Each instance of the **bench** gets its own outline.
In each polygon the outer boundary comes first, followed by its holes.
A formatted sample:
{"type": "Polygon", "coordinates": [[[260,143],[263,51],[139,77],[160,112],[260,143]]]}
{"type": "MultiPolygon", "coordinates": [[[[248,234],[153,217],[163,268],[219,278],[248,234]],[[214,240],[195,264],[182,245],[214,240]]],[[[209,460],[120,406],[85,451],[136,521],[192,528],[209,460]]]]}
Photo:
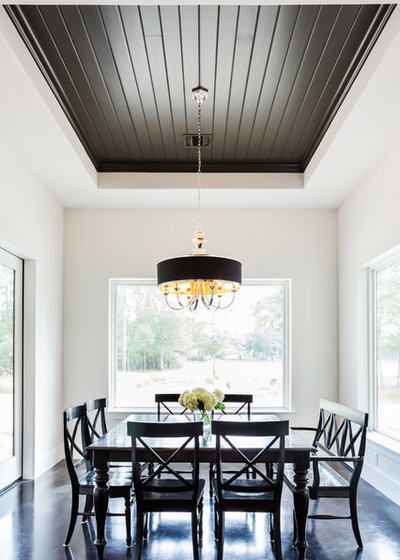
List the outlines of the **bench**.
{"type": "MultiPolygon", "coordinates": [[[[359,549],[363,547],[358,521],[357,510],[357,490],[364,460],[368,419],[368,414],[325,399],[321,399],[318,424],[316,428],[304,427],[292,427],[291,430],[308,431],[314,432],[313,445],[316,449],[315,454],[310,457],[312,468],[312,476],[308,487],[311,500],[317,500],[321,498],[343,498],[348,500],[349,504],[350,515],[344,516],[321,514],[308,515],[308,518],[317,519],[350,519],[354,535],[359,549]]],[[[291,474],[285,473],[285,483],[293,492],[294,486],[291,474]]],[[[294,516],[294,544],[297,538],[296,521],[294,516]]]]}

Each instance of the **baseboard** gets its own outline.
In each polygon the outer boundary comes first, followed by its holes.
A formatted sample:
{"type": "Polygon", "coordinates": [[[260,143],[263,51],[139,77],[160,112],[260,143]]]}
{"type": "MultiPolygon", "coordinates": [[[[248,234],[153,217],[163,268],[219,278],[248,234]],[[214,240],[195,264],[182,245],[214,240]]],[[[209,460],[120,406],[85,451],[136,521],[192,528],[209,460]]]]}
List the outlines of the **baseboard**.
{"type": "Polygon", "coordinates": [[[57,463],[64,457],[64,453],[63,446],[61,445],[57,447],[42,455],[38,458],[36,458],[35,465],[35,469],[34,478],[37,478],[51,468],[57,463]]]}

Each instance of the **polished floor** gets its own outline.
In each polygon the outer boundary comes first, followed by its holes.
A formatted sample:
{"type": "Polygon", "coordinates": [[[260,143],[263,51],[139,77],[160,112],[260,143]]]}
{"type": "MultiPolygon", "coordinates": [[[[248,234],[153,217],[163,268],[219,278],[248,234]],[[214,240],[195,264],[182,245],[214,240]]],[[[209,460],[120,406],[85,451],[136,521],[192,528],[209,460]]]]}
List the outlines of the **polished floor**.
{"type": "MultiPolygon", "coordinates": [[[[78,520],[69,550],[62,547],[68,525],[70,502],[70,488],[65,463],[62,462],[34,482],[20,482],[0,496],[0,560],[95,560],[97,556],[93,542],[95,534],[94,519],[82,526],[78,520]]],[[[308,560],[400,560],[400,508],[366,483],[361,481],[359,496],[359,514],[364,550],[358,552],[349,521],[308,521],[308,560]]],[[[226,532],[224,560],[250,560],[273,559],[274,555],[267,534],[268,520],[264,514],[229,514],[226,519],[226,532]]],[[[144,549],[143,560],[191,560],[190,520],[187,515],[165,514],[153,514],[150,527],[150,539],[144,549]]],[[[134,559],[134,548],[127,550],[125,546],[125,534],[124,517],[114,517],[107,520],[107,543],[105,560],[134,559]]],[[[283,496],[282,533],[284,560],[295,560],[298,556],[291,546],[292,508],[292,495],[285,488],[283,496]]],[[[201,560],[215,560],[216,556],[210,511],[212,505],[207,496],[205,506],[204,533],[201,555],[201,560]]],[[[329,500],[326,506],[341,508],[344,502],[329,500]]],[[[319,511],[324,511],[321,503],[319,511]]],[[[119,500],[112,500],[113,505],[119,500]]]]}

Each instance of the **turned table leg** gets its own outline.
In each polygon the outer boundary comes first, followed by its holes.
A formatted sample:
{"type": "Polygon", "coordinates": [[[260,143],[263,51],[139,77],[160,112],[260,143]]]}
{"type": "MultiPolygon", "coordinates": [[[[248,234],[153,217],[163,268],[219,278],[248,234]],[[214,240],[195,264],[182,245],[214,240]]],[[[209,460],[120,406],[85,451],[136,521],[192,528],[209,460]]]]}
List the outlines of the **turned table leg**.
{"type": "Polygon", "coordinates": [[[108,468],[100,468],[96,467],[95,470],[96,473],[94,477],[95,484],[94,493],[94,505],[97,529],[96,539],[94,543],[97,549],[98,558],[103,558],[104,548],[107,542],[105,538],[105,526],[109,496],[109,490],[107,483],[109,479],[108,468]]]}
{"type": "Polygon", "coordinates": [[[306,525],[309,503],[309,491],[307,486],[308,480],[309,459],[308,454],[299,456],[294,466],[294,480],[295,486],[293,494],[294,502],[294,507],[297,529],[297,539],[294,546],[298,549],[299,557],[301,560],[305,558],[305,555],[308,544],[306,538],[306,525]]]}

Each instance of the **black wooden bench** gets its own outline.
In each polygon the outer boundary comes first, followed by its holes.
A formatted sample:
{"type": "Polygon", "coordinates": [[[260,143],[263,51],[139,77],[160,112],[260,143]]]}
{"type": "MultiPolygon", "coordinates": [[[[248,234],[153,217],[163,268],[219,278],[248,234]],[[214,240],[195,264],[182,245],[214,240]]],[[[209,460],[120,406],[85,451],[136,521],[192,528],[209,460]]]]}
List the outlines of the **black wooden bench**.
{"type": "MultiPolygon", "coordinates": [[[[319,420],[316,428],[302,427],[292,427],[293,430],[305,430],[314,432],[313,444],[316,449],[315,454],[311,456],[312,476],[308,487],[311,501],[321,498],[348,498],[350,515],[344,516],[321,514],[309,514],[308,518],[319,519],[350,519],[354,535],[359,549],[363,548],[358,522],[357,509],[357,489],[364,460],[368,419],[368,414],[321,398],[319,420]]],[[[294,486],[292,476],[288,471],[285,475],[285,482],[293,492],[294,486]]],[[[294,517],[294,542],[296,542],[296,522],[294,517]]]]}

